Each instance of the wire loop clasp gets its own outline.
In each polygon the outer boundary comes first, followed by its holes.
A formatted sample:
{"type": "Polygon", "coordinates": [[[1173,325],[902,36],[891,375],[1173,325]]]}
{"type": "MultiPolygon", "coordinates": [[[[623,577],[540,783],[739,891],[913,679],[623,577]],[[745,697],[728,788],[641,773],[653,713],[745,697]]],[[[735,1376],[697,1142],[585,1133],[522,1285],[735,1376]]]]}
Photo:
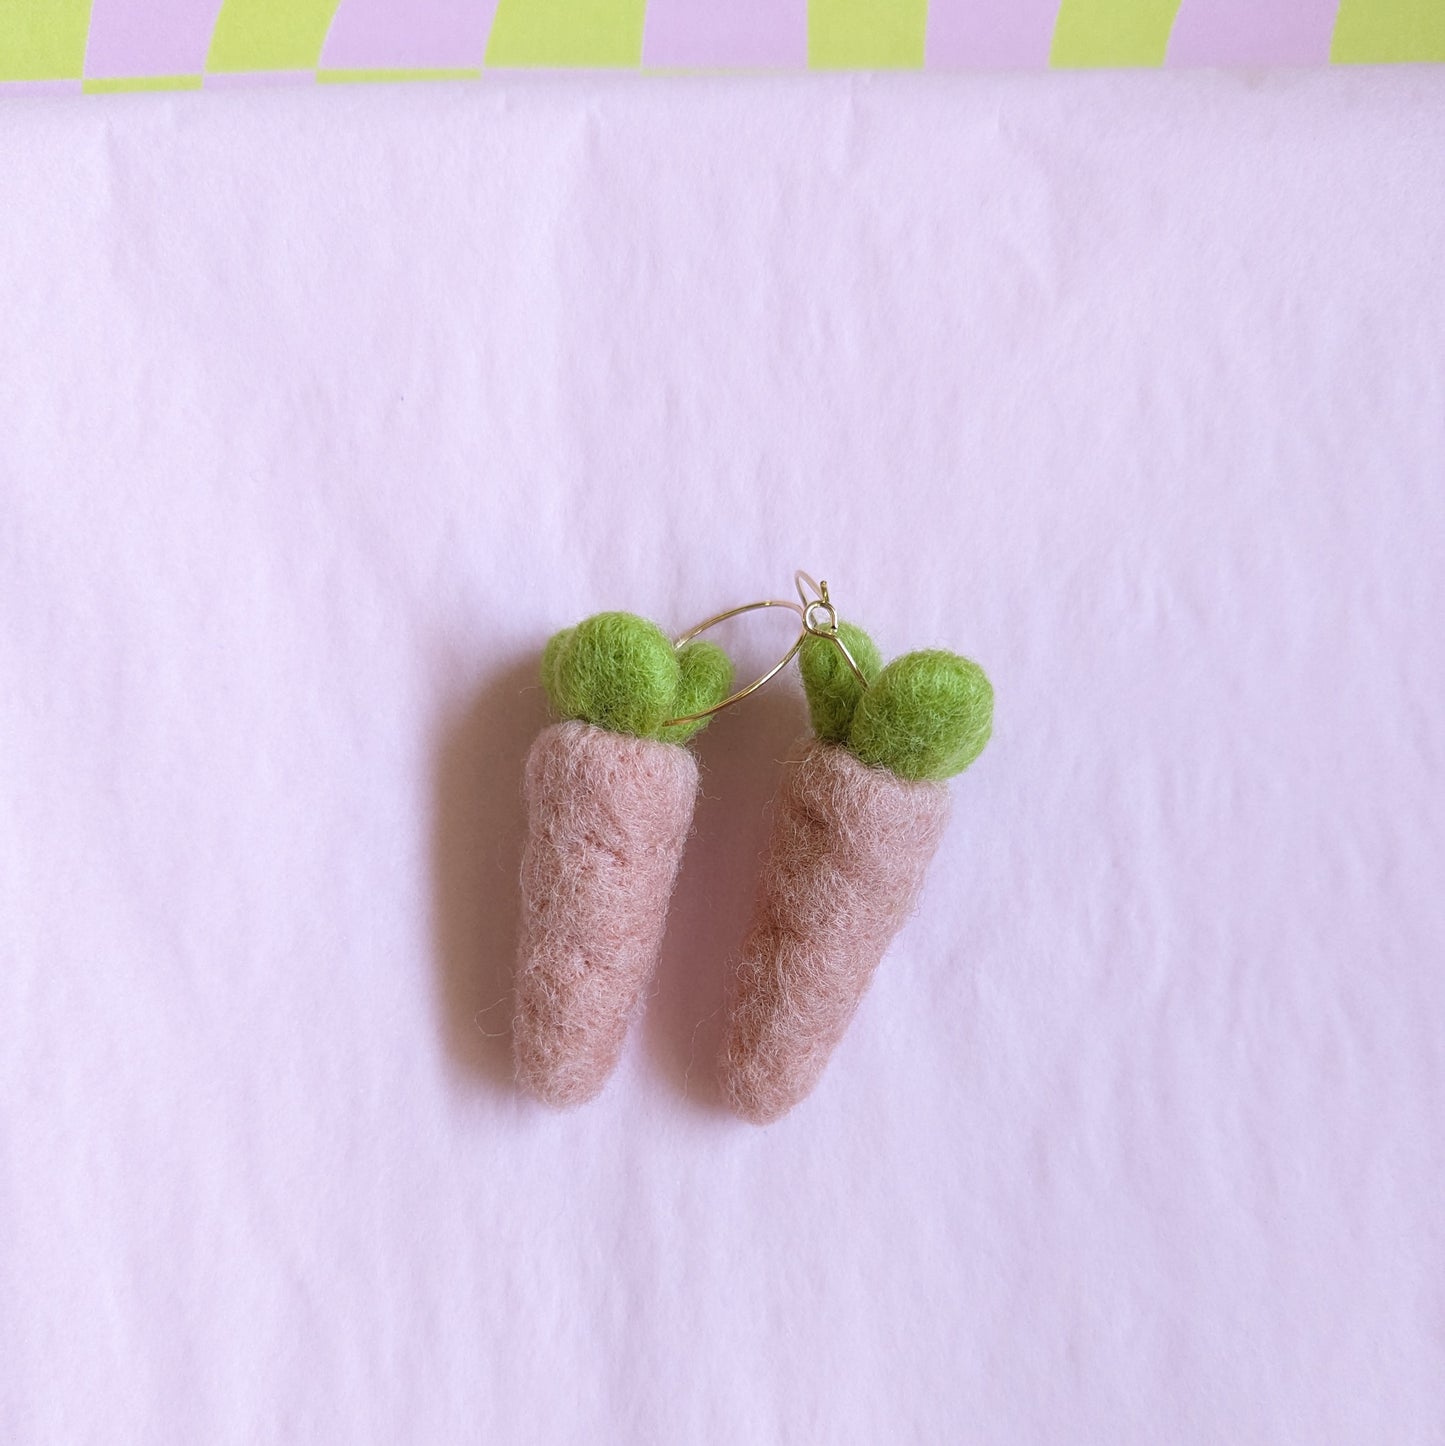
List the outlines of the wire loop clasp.
{"type": "Polygon", "coordinates": [[[670,719],[662,726],[669,727],[706,719],[752,695],[776,677],[795,657],[809,636],[824,638],[836,646],[864,689],[869,686],[867,679],[839,634],[839,615],[830,598],[827,581],[815,582],[806,572],[795,571],[794,581],[799,600],[767,599],[737,606],[710,617],[673,640],[675,648],[680,648],[707,631],[739,615],[765,609],[780,608],[793,612],[801,621],[800,632],[786,653],[760,677],[707,709],[670,719]]]}

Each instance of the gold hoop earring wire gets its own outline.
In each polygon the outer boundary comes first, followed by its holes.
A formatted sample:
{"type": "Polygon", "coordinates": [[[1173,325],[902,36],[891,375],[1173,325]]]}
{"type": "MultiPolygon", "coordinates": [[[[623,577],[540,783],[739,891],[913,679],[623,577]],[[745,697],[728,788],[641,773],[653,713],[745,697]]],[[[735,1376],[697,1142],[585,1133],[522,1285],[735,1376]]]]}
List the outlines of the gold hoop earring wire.
{"type": "Polygon", "coordinates": [[[674,646],[679,649],[702,634],[737,616],[766,609],[785,609],[797,615],[801,622],[800,632],[786,653],[761,676],[708,709],[670,719],[664,726],[669,727],[706,719],[742,701],[765,686],[790,663],[809,636],[827,639],[836,647],[864,689],[869,686],[867,679],[839,634],[839,616],[830,599],[827,580],[817,582],[800,569],[793,577],[799,600],[767,599],[740,605],[711,616],[675,639],[674,646]]]}

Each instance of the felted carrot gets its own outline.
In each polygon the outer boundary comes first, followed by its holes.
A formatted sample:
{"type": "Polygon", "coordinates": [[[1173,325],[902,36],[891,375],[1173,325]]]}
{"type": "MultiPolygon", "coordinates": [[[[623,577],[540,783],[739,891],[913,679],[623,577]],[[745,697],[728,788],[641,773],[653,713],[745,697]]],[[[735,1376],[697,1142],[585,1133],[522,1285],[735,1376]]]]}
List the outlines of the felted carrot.
{"type": "Polygon", "coordinates": [[[845,623],[837,631],[868,682],[866,690],[831,639],[809,635],[799,657],[815,735],[788,762],[773,807],[770,843],[754,912],[738,963],[721,1063],[724,1089],[735,1112],[758,1124],[778,1119],[811,1092],[845,1031],[885,951],[911,910],[949,815],[946,779],[968,767],[986,745],[992,726],[992,688],[979,665],[946,651],[912,652],[881,668],[877,648],[862,630],[845,623]]]}
{"type": "Polygon", "coordinates": [[[693,815],[699,767],[685,743],[707,720],[669,723],[722,701],[733,674],[727,655],[713,643],[693,641],[678,649],[656,625],[631,614],[609,611],[553,636],[543,653],[542,680],[560,721],[545,727],[528,754],[523,787],[529,824],[521,875],[522,915],[513,1030],[516,1076],[523,1087],[553,1106],[575,1105],[599,1093],[617,1062],[630,1018],[657,963],[669,901],[693,815]]]}

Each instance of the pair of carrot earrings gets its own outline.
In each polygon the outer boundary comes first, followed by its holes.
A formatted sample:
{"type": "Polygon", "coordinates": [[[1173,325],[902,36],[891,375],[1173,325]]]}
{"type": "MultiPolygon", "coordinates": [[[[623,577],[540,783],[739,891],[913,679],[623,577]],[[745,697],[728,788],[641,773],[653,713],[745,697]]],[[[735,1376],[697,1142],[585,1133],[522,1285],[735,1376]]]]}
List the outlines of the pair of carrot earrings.
{"type": "Polygon", "coordinates": [[[977,663],[938,649],[906,654],[885,665],[868,634],[838,617],[827,588],[798,573],[798,602],[772,600],[731,608],[673,641],[652,623],[628,613],[604,612],[553,636],[543,653],[542,680],[560,721],[544,729],[529,752],[525,773],[528,836],[522,866],[522,926],[513,1033],[518,1082],[548,1104],[572,1106],[598,1095],[619,1058],[627,1029],[658,961],[670,898],[692,821],[700,769],[687,743],[718,712],[764,685],[797,657],[815,734],[789,759],[773,805],[770,841],[753,915],[738,957],[720,1066],[725,1093],[736,1113],[759,1124],[778,1119],[813,1090],[890,943],[912,907],[946,823],[950,799],[945,782],[979,756],[991,733],[993,690],[977,663]],[[740,613],[774,607],[793,609],[803,624],[793,647],[766,675],[733,694],[729,657],[698,635],[740,613]]]}

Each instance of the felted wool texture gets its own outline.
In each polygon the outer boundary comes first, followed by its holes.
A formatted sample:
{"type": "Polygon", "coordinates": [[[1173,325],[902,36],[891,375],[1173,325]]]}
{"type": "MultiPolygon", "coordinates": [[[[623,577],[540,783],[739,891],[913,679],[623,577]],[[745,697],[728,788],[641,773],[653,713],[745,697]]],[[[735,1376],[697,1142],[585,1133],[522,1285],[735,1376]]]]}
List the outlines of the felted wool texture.
{"type": "MultiPolygon", "coordinates": [[[[698,639],[689,642],[677,650],[680,677],[678,689],[673,702],[672,716],[682,717],[714,707],[726,697],[732,685],[733,669],[730,658],[720,646],[710,641],[698,639]]],[[[707,725],[712,719],[703,718],[662,728],[658,736],[667,742],[684,743],[707,725]]]]}
{"type": "Polygon", "coordinates": [[[652,622],[627,612],[606,612],[595,615],[553,637],[542,654],[542,678],[555,708],[563,718],[587,721],[618,732],[655,737],[672,715],[681,683],[680,662],[671,640],[652,622]]]}
{"type": "Polygon", "coordinates": [[[992,733],[993,689],[981,667],[969,659],[944,650],[921,650],[898,657],[885,667],[858,702],[851,721],[848,743],[864,763],[885,767],[908,780],[942,780],[961,772],[978,757],[992,733]]]}
{"type": "Polygon", "coordinates": [[[720,1067],[725,1092],[736,1113],[760,1125],[778,1119],[811,1092],[854,1014],[883,955],[914,904],[949,815],[949,792],[942,783],[906,781],[886,770],[867,766],[844,746],[808,740],[787,764],[773,806],[770,841],[754,912],[737,964],[720,1067]]]}
{"type": "MultiPolygon", "coordinates": [[[[830,639],[810,634],[802,642],[798,660],[814,732],[821,739],[832,742],[847,742],[855,709],[865,689],[836,644],[830,639]]],[[[881,656],[875,643],[863,629],[847,621],[838,625],[838,635],[870,685],[881,670],[881,656]]]]}
{"type": "Polygon", "coordinates": [[[517,1082],[548,1104],[571,1107],[599,1094],[620,1055],[629,1021],[656,966],[669,902],[692,820],[699,768],[690,751],[659,740],[633,737],[576,721],[566,721],[544,728],[529,752],[523,781],[529,829],[521,869],[522,911],[513,1032],[517,1082]]]}
{"type": "Polygon", "coordinates": [[[682,744],[707,724],[707,718],[669,725],[667,720],[703,711],[724,699],[731,685],[732,665],[725,652],[713,642],[695,639],[679,649],[655,623],[628,612],[600,613],[551,636],[543,652],[540,675],[551,702],[560,717],[592,723],[615,731],[682,744]]]}

